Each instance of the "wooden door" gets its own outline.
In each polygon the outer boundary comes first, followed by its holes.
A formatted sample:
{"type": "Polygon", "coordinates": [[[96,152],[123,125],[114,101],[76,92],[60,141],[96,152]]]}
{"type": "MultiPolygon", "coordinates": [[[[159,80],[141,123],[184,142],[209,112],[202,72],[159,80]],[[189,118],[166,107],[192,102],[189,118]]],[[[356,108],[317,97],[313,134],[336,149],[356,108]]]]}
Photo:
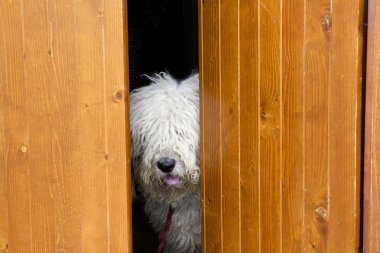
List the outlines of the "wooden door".
{"type": "Polygon", "coordinates": [[[131,252],[131,242],[129,156],[128,126],[126,122],[128,83],[126,36],[126,2],[122,0],[78,0],[70,1],[48,0],[13,0],[0,2],[0,206],[0,252],[92,252],[131,252]]]}
{"type": "Polygon", "coordinates": [[[199,5],[201,96],[201,137],[203,253],[226,252],[358,252],[360,228],[360,186],[362,91],[362,28],[363,0],[280,0],[201,0],[199,5]]]}

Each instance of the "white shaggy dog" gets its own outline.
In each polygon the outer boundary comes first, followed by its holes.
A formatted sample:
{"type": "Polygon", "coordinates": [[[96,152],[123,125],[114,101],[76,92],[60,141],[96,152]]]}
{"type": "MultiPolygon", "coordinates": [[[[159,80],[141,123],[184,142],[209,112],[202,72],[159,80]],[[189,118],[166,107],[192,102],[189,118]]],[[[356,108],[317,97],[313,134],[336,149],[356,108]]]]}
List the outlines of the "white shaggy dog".
{"type": "Polygon", "coordinates": [[[132,158],[135,179],[139,189],[145,197],[145,210],[153,226],[159,233],[163,232],[169,208],[174,209],[171,225],[166,237],[164,252],[177,253],[201,252],[200,200],[199,181],[200,172],[199,163],[199,85],[198,74],[193,75],[185,80],[179,82],[166,73],[161,73],[149,78],[153,84],[136,90],[131,93],[130,109],[132,158]]]}

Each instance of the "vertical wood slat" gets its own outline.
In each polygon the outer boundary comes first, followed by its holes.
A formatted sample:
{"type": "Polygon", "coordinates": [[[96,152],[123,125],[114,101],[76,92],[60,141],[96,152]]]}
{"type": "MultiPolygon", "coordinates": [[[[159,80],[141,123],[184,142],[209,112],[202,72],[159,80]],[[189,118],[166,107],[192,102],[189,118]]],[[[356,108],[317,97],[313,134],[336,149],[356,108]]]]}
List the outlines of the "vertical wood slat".
{"type": "Polygon", "coordinates": [[[124,91],[127,81],[125,19],[125,1],[120,0],[106,1],[97,0],[75,1],[18,1],[0,2],[0,13],[2,17],[0,24],[0,54],[1,100],[3,120],[4,146],[5,161],[0,160],[1,175],[6,175],[5,183],[9,217],[8,244],[9,252],[131,252],[130,194],[128,166],[129,162],[124,91]]]}
{"type": "Polygon", "coordinates": [[[30,181],[30,217],[31,239],[30,249],[33,253],[37,251],[44,252],[52,252],[54,249],[54,239],[58,226],[55,226],[54,199],[52,195],[57,185],[54,181],[54,171],[51,166],[53,163],[52,148],[53,130],[52,132],[54,116],[51,112],[51,108],[53,96],[53,86],[56,82],[53,68],[53,64],[50,64],[49,53],[51,40],[49,12],[45,2],[41,1],[34,2],[30,1],[22,1],[22,8],[23,30],[24,70],[26,93],[26,102],[28,122],[27,129],[29,134],[28,141],[25,152],[28,156],[29,173],[28,177],[30,181]],[[47,18],[35,18],[35,16],[45,17],[47,18]]]}
{"type": "Polygon", "coordinates": [[[203,219],[203,252],[228,252],[233,249],[237,252],[307,252],[312,251],[335,252],[342,250],[352,252],[359,250],[359,225],[360,149],[361,109],[361,37],[360,28],[363,6],[363,1],[328,0],[324,1],[242,1],[200,1],[201,98],[202,166],[202,187],[204,200],[203,219]],[[226,211],[225,203],[240,209],[240,213],[226,211]],[[240,190],[230,183],[239,179],[240,190]],[[220,77],[215,72],[222,69],[220,77]],[[238,13],[238,25],[234,17],[238,13]],[[342,209],[348,211],[341,216],[342,209]],[[346,239],[339,240],[339,234],[346,239]]]}
{"type": "Polygon", "coordinates": [[[259,62],[260,116],[260,150],[259,148],[260,170],[260,206],[261,234],[261,252],[281,252],[281,233],[282,229],[281,210],[281,200],[282,196],[281,187],[281,140],[281,133],[282,129],[281,114],[282,107],[281,102],[281,45],[282,41],[281,26],[281,11],[282,1],[272,0],[260,0],[259,9],[259,19],[260,24],[259,33],[259,49],[260,53],[259,62]]]}
{"type": "Polygon", "coordinates": [[[240,200],[241,212],[240,217],[244,219],[241,223],[241,252],[248,252],[251,250],[259,251],[261,247],[261,226],[260,215],[261,211],[260,194],[260,175],[259,171],[260,163],[259,154],[260,146],[260,106],[259,69],[259,13],[259,0],[254,1],[250,0],[240,0],[239,24],[240,46],[239,57],[240,63],[239,67],[240,85],[240,167],[246,169],[241,169],[240,174],[240,181],[241,189],[240,200]]]}
{"type": "Polygon", "coordinates": [[[200,65],[201,73],[209,73],[206,75],[201,75],[201,82],[209,84],[201,87],[201,93],[200,100],[202,105],[201,112],[201,137],[204,140],[201,145],[201,167],[203,168],[202,179],[203,212],[202,219],[203,237],[202,252],[222,252],[222,225],[221,221],[222,213],[221,170],[220,123],[221,118],[220,105],[220,67],[219,62],[220,54],[219,13],[219,5],[217,1],[200,1],[199,8],[201,29],[200,42],[200,58],[202,61],[200,65]],[[203,15],[207,12],[207,16],[203,15]],[[205,97],[206,93],[209,97],[205,97]]]}
{"type": "MultiPolygon", "coordinates": [[[[240,153],[239,124],[237,124],[240,120],[240,76],[238,63],[239,59],[239,47],[235,46],[239,43],[239,36],[237,27],[239,23],[238,18],[239,10],[238,1],[230,0],[220,2],[219,36],[220,56],[219,54],[220,64],[219,68],[220,74],[220,94],[221,136],[221,149],[222,177],[221,181],[222,207],[222,214],[226,217],[239,217],[240,209],[240,202],[236,200],[240,199],[240,153]]],[[[240,234],[241,234],[240,219],[237,221],[233,219],[225,219],[222,223],[223,236],[229,240],[222,240],[222,246],[223,252],[241,252],[240,243],[233,243],[241,241],[240,234]]]]}
{"type": "Polygon", "coordinates": [[[200,20],[200,57],[201,61],[200,68],[200,73],[207,73],[207,75],[201,75],[201,83],[208,83],[200,88],[201,95],[200,98],[202,108],[201,111],[201,121],[205,123],[201,127],[201,137],[203,141],[201,144],[201,166],[203,169],[201,180],[203,201],[202,228],[202,243],[203,252],[222,252],[223,237],[222,230],[222,188],[221,145],[221,136],[220,119],[221,121],[220,102],[220,47],[219,22],[220,20],[219,5],[217,1],[200,1],[199,8],[201,17],[200,20]]]}
{"type": "MultiPolygon", "coordinates": [[[[8,212],[6,194],[6,185],[5,164],[5,155],[4,151],[5,151],[4,147],[5,143],[4,126],[4,111],[0,109],[0,252],[6,252],[8,245],[8,212]]],[[[3,87],[4,86],[0,85],[0,101],[4,100],[3,99],[3,87]]],[[[0,76],[0,84],[2,82],[0,76]]]]}
{"type": "Polygon", "coordinates": [[[30,190],[29,167],[27,149],[29,140],[27,106],[27,97],[24,72],[23,27],[24,22],[22,18],[23,8],[21,1],[11,3],[2,1],[0,4],[0,12],[2,17],[0,21],[1,28],[0,29],[1,40],[0,41],[1,87],[2,92],[1,101],[4,126],[3,125],[4,141],[4,160],[0,168],[2,169],[5,176],[6,196],[8,212],[8,242],[9,250],[17,252],[26,252],[30,251],[31,240],[30,217],[30,190]]]}
{"type": "Polygon", "coordinates": [[[366,101],[365,144],[364,186],[364,222],[363,226],[364,248],[364,253],[376,252],[380,252],[380,189],[380,116],[380,75],[379,71],[380,67],[380,2],[373,0],[369,0],[368,27],[367,65],[366,101]]]}
{"type": "Polygon", "coordinates": [[[362,34],[363,12],[364,0],[333,0],[331,5],[332,11],[331,49],[329,87],[329,114],[328,118],[329,124],[328,133],[329,189],[329,201],[328,222],[329,227],[327,247],[329,252],[354,252],[359,250],[360,227],[360,192],[361,182],[360,178],[361,170],[361,136],[362,102],[362,34]]]}
{"type": "Polygon", "coordinates": [[[127,43],[128,39],[127,20],[127,0],[120,1],[104,1],[104,21],[107,25],[104,29],[104,43],[108,46],[105,50],[105,80],[106,86],[107,118],[108,166],[108,186],[109,198],[108,202],[109,210],[109,220],[108,225],[109,229],[110,247],[110,252],[132,252],[132,226],[131,228],[132,215],[131,202],[129,196],[131,196],[130,177],[129,173],[130,163],[130,144],[128,138],[130,132],[129,127],[129,120],[127,124],[126,122],[129,118],[129,86],[128,47],[127,43]],[[114,18],[123,22],[125,23],[116,23],[114,18]],[[120,68],[120,63],[125,63],[124,67],[120,68]]]}
{"type": "Polygon", "coordinates": [[[303,251],[307,252],[315,250],[322,252],[327,252],[327,238],[328,230],[326,213],[328,212],[329,167],[328,160],[328,113],[329,109],[328,104],[329,71],[330,67],[331,17],[330,0],[323,0],[321,1],[306,1],[305,4],[304,67],[304,126],[304,180],[303,184],[304,189],[303,196],[304,200],[303,215],[304,224],[303,231],[303,251]]]}
{"type": "Polygon", "coordinates": [[[283,1],[282,16],[282,69],[283,73],[282,78],[282,106],[283,122],[281,135],[282,141],[282,163],[281,167],[282,171],[282,242],[282,252],[302,252],[304,219],[303,214],[305,202],[304,197],[303,187],[305,171],[305,161],[304,154],[305,150],[304,103],[305,99],[304,70],[304,43],[306,14],[304,12],[306,6],[304,0],[283,1]]]}
{"type": "Polygon", "coordinates": [[[82,170],[82,206],[83,212],[87,214],[82,217],[83,226],[82,235],[83,238],[82,245],[83,252],[92,252],[97,250],[100,252],[109,252],[109,236],[107,227],[109,220],[108,213],[109,209],[108,204],[108,175],[107,171],[109,170],[107,158],[108,154],[107,129],[107,114],[105,72],[104,66],[105,62],[104,33],[104,6],[102,0],[96,0],[92,1],[79,1],[76,6],[78,13],[83,13],[77,17],[78,27],[77,44],[78,56],[78,62],[83,63],[78,65],[78,82],[82,84],[79,88],[78,104],[82,105],[78,115],[82,124],[78,127],[82,133],[80,142],[83,147],[83,156],[87,158],[81,163],[82,170]]]}

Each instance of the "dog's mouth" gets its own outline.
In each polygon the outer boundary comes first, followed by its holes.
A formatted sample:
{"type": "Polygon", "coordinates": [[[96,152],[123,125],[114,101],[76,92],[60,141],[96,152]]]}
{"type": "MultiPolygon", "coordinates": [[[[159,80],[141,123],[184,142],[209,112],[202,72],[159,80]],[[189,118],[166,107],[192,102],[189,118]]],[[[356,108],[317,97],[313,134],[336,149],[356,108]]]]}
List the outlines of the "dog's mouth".
{"type": "Polygon", "coordinates": [[[180,183],[181,182],[181,178],[179,176],[167,175],[164,178],[164,182],[168,185],[176,185],[180,183]]]}

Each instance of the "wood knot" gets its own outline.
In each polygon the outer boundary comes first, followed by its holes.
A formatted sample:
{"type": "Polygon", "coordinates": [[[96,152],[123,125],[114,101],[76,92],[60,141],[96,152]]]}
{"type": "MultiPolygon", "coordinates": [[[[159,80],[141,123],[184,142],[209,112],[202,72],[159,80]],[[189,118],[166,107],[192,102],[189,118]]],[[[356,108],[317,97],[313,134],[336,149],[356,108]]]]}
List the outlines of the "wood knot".
{"type": "Polygon", "coordinates": [[[329,11],[325,11],[321,18],[321,21],[322,29],[327,39],[328,37],[329,41],[331,39],[332,31],[332,16],[330,11],[328,10],[329,11]]]}
{"type": "Polygon", "coordinates": [[[328,220],[328,214],[327,210],[324,206],[320,205],[316,208],[316,209],[314,213],[315,220],[319,223],[322,224],[326,224],[328,220]]]}
{"type": "Polygon", "coordinates": [[[265,121],[267,119],[267,115],[265,111],[261,111],[260,114],[262,120],[265,121]]]}
{"type": "Polygon", "coordinates": [[[22,145],[20,150],[21,150],[22,153],[26,153],[28,149],[26,145],[22,145]]]}
{"type": "Polygon", "coordinates": [[[117,91],[114,95],[114,100],[119,103],[120,102],[124,100],[124,92],[121,90],[117,91]]]}
{"type": "Polygon", "coordinates": [[[10,245],[6,244],[3,246],[0,245],[0,250],[5,250],[9,248],[9,246],[10,245]]]}

